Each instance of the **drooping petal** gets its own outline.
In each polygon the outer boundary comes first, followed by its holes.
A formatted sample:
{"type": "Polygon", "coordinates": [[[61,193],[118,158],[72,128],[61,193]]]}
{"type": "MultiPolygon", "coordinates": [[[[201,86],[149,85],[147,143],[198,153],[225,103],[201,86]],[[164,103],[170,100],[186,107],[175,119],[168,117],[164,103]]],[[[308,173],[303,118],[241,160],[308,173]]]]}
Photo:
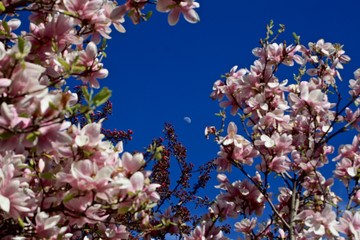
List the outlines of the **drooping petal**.
{"type": "Polygon", "coordinates": [[[183,12],[184,17],[188,22],[192,23],[196,23],[200,21],[200,20],[199,16],[195,10],[191,9],[190,10],[183,12]]]}
{"type": "Polygon", "coordinates": [[[180,14],[180,8],[176,7],[170,12],[170,14],[168,16],[168,21],[169,25],[173,26],[177,24],[179,20],[180,14]]]}
{"type": "Polygon", "coordinates": [[[118,7],[114,8],[110,15],[110,19],[113,20],[118,20],[124,17],[126,13],[129,9],[126,5],[122,5],[120,6],[116,6],[118,7]]]}

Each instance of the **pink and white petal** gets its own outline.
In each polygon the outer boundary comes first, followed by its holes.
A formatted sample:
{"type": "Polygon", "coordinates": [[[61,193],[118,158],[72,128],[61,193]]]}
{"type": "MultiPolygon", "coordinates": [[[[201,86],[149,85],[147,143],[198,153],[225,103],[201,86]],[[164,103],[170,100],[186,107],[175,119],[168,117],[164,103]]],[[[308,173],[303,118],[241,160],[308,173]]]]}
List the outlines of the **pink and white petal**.
{"type": "Polygon", "coordinates": [[[45,220],[45,223],[44,230],[47,230],[52,228],[55,227],[60,220],[61,218],[61,216],[57,215],[55,216],[53,216],[45,220]]]}
{"type": "Polygon", "coordinates": [[[122,5],[120,6],[116,6],[118,7],[114,8],[110,15],[110,19],[114,21],[114,20],[118,20],[124,17],[126,13],[129,9],[126,5],[122,5]]]}
{"type": "Polygon", "coordinates": [[[18,19],[10,19],[7,23],[9,27],[13,30],[17,29],[21,25],[21,21],[18,19]]]}
{"type": "Polygon", "coordinates": [[[121,33],[125,33],[126,31],[126,30],[122,24],[118,23],[113,23],[114,26],[117,31],[121,33]]]}
{"type": "Polygon", "coordinates": [[[180,14],[181,13],[180,8],[176,7],[169,13],[168,17],[168,21],[169,25],[173,26],[177,24],[179,20],[180,14]]]}
{"type": "Polygon", "coordinates": [[[132,184],[134,192],[143,190],[144,185],[144,181],[145,179],[143,173],[139,172],[134,173],[131,177],[130,180],[132,184]]]}
{"type": "Polygon", "coordinates": [[[4,212],[9,213],[10,209],[10,200],[6,197],[0,194],[0,207],[4,212]]]}
{"type": "Polygon", "coordinates": [[[200,21],[200,20],[199,16],[195,10],[191,9],[187,11],[184,11],[183,13],[184,17],[188,22],[192,23],[196,23],[200,21]]]}
{"type": "Polygon", "coordinates": [[[91,59],[95,59],[98,53],[97,47],[95,43],[93,42],[89,42],[89,43],[86,48],[86,52],[87,56],[91,59]]]}
{"type": "Polygon", "coordinates": [[[12,81],[10,79],[4,78],[0,78],[0,87],[6,87],[10,86],[12,81]]]}

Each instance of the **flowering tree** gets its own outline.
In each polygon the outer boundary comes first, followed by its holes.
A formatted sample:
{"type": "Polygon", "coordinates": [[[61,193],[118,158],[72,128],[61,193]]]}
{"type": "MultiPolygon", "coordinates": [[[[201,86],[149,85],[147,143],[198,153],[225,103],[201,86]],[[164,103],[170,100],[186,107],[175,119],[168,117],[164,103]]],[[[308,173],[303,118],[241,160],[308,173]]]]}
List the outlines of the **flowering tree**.
{"type": "Polygon", "coordinates": [[[211,97],[220,100],[220,107],[231,107],[230,113],[240,116],[243,134],[239,136],[236,123],[229,122],[226,136],[221,136],[225,122],[225,111],[218,114],[223,117],[222,128],[207,127],[206,136],[213,135],[221,148],[215,161],[200,167],[199,182],[190,187],[193,166],[186,162],[186,148],[178,141],[172,125],[165,125],[164,138],[155,139],[144,154],[123,152],[123,142],[131,139],[131,131],[110,131],[102,128],[102,122],[111,112],[110,89],[100,87],[98,80],[107,77],[108,73],[101,62],[105,54],[106,40],[111,38],[112,25],[119,32],[126,32],[122,24],[127,16],[136,24],[149,19],[151,11],[144,12],[150,3],[160,12],[167,12],[169,25],[175,25],[182,13],[188,22],[195,23],[200,20],[194,9],[200,5],[192,0],[127,0],[123,5],[109,0],[2,0],[0,4],[1,23],[0,36],[0,238],[5,239],[119,239],[152,238],[165,239],[168,233],[187,239],[224,239],[228,228],[218,223],[229,218],[236,218],[235,230],[249,239],[298,239],[343,238],[360,239],[360,170],[360,135],[355,135],[353,143],[340,146],[333,177],[341,181],[348,194],[342,195],[332,191],[334,180],[322,173],[329,168],[329,155],[335,151],[330,141],[352,127],[359,132],[360,112],[360,70],[355,71],[354,78],[349,81],[349,100],[344,100],[337,85],[342,83],[339,71],[350,59],[339,44],[326,43],[323,39],[305,46],[295,34],[295,44],[274,43],[285,27],[281,25],[277,35],[273,35],[273,24],[268,25],[267,35],[253,52],[257,59],[249,70],[233,68],[224,76],[224,80],[215,82],[211,97]],[[197,197],[195,204],[209,206],[209,212],[200,218],[193,217],[185,204],[193,200],[199,189],[205,187],[214,164],[221,171],[240,171],[246,180],[231,182],[225,174],[218,175],[220,193],[214,201],[197,197]],[[169,164],[171,156],[177,160],[181,175],[174,188],[170,188],[169,164]],[[300,67],[292,82],[276,77],[283,65],[300,67]],[[24,11],[29,17],[30,27],[22,26],[19,17],[24,11]],[[78,80],[82,83],[72,93],[69,89],[78,80]],[[337,205],[344,201],[344,209],[337,205]]]}
{"type": "MultiPolygon", "coordinates": [[[[321,39],[306,46],[300,43],[300,38],[294,33],[295,43],[290,45],[275,42],[284,30],[284,26],[280,25],[277,34],[273,34],[273,22],[269,23],[266,37],[260,41],[261,46],[252,51],[257,59],[249,69],[234,67],[224,76],[224,80],[219,80],[214,83],[211,97],[220,101],[220,107],[229,108],[231,115],[238,115],[238,124],[230,122],[227,127],[227,136],[221,136],[224,125],[218,130],[213,126],[206,128],[205,134],[214,136],[220,147],[215,163],[219,172],[242,172],[243,180],[236,179],[233,183],[224,173],[218,175],[220,193],[198,225],[186,239],[224,239],[223,233],[216,222],[231,218],[236,218],[235,231],[242,233],[248,239],[360,239],[360,134],[355,133],[360,131],[360,68],[354,72],[354,78],[348,82],[343,81],[339,72],[350,59],[345,53],[342,45],[329,43],[321,39]],[[352,143],[345,143],[339,147],[337,156],[332,160],[337,163],[332,165],[329,156],[335,151],[331,141],[349,129],[355,132],[352,143]],[[278,76],[284,66],[297,68],[292,80],[284,79],[278,76]],[[332,187],[335,181],[340,181],[343,187],[335,191],[332,187]],[[339,92],[348,86],[350,95],[339,92]],[[333,170],[333,179],[325,173],[333,170]],[[242,126],[243,132],[239,134],[238,126],[242,126]]],[[[218,114],[225,119],[225,111],[218,114]]]]}
{"type": "MultiPolygon", "coordinates": [[[[2,17],[0,29],[0,92],[1,96],[0,119],[0,239],[12,238],[23,239],[63,239],[96,238],[107,239],[150,238],[161,232],[163,237],[168,233],[190,232],[182,227],[184,217],[178,216],[182,211],[171,209],[163,215],[153,207],[161,200],[159,207],[170,197],[159,190],[169,186],[159,184],[160,167],[154,166],[154,175],[150,176],[151,172],[145,169],[148,164],[147,159],[160,160],[170,156],[165,150],[182,149],[177,142],[174,132],[168,140],[170,145],[166,148],[156,142],[144,158],[144,154],[123,152],[123,140],[131,139],[131,132],[102,130],[102,122],[111,111],[111,103],[107,101],[111,94],[110,89],[92,90],[100,87],[98,80],[107,77],[108,71],[101,62],[105,55],[106,41],[110,36],[112,26],[121,33],[126,32],[122,24],[127,14],[135,24],[148,19],[152,12],[143,13],[144,6],[154,3],[147,0],[129,0],[119,6],[115,1],[99,0],[29,0],[2,0],[0,4],[0,13],[2,17]],[[22,26],[19,17],[25,12],[29,18],[30,26],[22,26]],[[76,92],[71,92],[68,86],[74,86],[77,79],[84,85],[75,88],[76,92]],[[106,104],[100,112],[93,111],[102,104],[106,104]]],[[[169,25],[176,24],[181,13],[191,24],[200,20],[195,10],[200,5],[192,0],[160,0],[156,2],[156,9],[161,12],[169,12],[169,25]]],[[[184,184],[187,180],[183,176],[179,184],[184,184]]],[[[167,132],[171,132],[169,126],[167,132]]]]}

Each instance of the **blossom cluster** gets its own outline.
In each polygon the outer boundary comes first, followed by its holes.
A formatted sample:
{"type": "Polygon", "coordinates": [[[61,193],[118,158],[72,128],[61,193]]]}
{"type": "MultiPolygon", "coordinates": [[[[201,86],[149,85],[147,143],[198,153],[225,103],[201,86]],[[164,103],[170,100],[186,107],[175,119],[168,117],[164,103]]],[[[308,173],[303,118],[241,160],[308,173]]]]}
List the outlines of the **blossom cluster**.
{"type": "MultiPolygon", "coordinates": [[[[161,197],[157,191],[161,185],[152,181],[151,172],[145,169],[146,162],[142,153],[133,153],[124,152],[122,143],[117,135],[109,133],[102,128],[102,120],[96,117],[93,110],[107,101],[111,93],[106,87],[94,93],[93,89],[100,88],[99,80],[107,77],[109,73],[102,63],[106,46],[105,40],[109,39],[113,28],[122,33],[126,32],[123,24],[127,15],[136,23],[147,20],[148,16],[142,12],[149,1],[128,0],[120,6],[116,1],[104,0],[86,0],[29,1],[5,0],[0,2],[0,79],[0,220],[0,237],[6,239],[83,239],[89,236],[100,239],[127,239],[131,237],[131,231],[141,228],[143,237],[155,230],[163,228],[164,224],[153,225],[153,215],[152,210],[161,197]],[[23,11],[29,12],[29,25],[23,24],[17,17],[23,11]],[[74,80],[80,80],[82,85],[77,92],[71,92],[69,88],[74,80]]],[[[198,3],[192,0],[158,0],[156,4],[157,11],[169,13],[169,23],[174,26],[182,13],[188,22],[195,23],[200,20],[194,9],[199,7],[198,3]]],[[[123,136],[130,138],[131,130],[123,136]]]]}
{"type": "MultiPolygon", "coordinates": [[[[342,194],[333,192],[332,188],[335,180],[324,176],[322,171],[331,167],[330,155],[334,153],[334,146],[330,145],[330,140],[346,130],[353,129],[359,131],[360,114],[359,103],[359,69],[354,72],[354,78],[348,83],[350,98],[349,102],[343,104],[338,85],[344,83],[339,71],[351,60],[340,45],[326,42],[322,39],[304,46],[295,34],[295,44],[276,43],[277,37],[285,30],[282,24],[277,35],[272,35],[273,22],[269,24],[266,38],[261,40],[261,46],[252,50],[256,59],[249,69],[234,67],[224,75],[224,79],[215,81],[210,97],[220,102],[220,107],[228,109],[232,115],[239,115],[244,130],[242,135],[238,133],[238,128],[235,122],[229,122],[226,137],[221,136],[222,129],[218,130],[213,126],[205,128],[206,136],[213,135],[220,146],[218,156],[214,161],[218,170],[231,172],[234,167],[247,179],[229,184],[226,175],[220,173],[217,179],[222,179],[220,187],[226,193],[220,193],[216,199],[217,211],[210,207],[208,215],[216,211],[218,218],[207,218],[212,220],[211,228],[215,228],[215,222],[229,217],[244,218],[235,224],[235,230],[244,234],[247,239],[271,238],[276,237],[283,239],[342,239],[346,237],[359,240],[359,229],[360,225],[359,210],[360,183],[359,179],[360,159],[359,136],[357,132],[352,143],[339,146],[339,155],[333,159],[336,163],[333,178],[340,180],[348,191],[348,199],[345,210],[338,208],[337,213],[332,207],[344,202],[342,194]],[[298,74],[294,75],[294,81],[279,78],[278,74],[283,66],[291,67],[298,66],[298,74]],[[269,212],[270,219],[257,219],[263,212],[269,212]],[[256,173],[249,168],[255,163],[256,173]],[[277,180],[270,181],[275,176],[277,180]]],[[[223,239],[215,237],[209,237],[206,225],[201,225],[204,229],[202,237],[208,239],[223,239]]],[[[193,231],[192,236],[199,235],[200,231],[193,231]]]]}

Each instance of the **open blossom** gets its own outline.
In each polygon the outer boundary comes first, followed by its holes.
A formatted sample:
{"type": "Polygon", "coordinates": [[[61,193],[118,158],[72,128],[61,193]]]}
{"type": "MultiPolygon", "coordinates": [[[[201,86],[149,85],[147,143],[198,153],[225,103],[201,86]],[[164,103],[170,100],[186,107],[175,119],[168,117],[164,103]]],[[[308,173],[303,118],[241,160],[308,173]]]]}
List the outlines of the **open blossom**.
{"type": "Polygon", "coordinates": [[[360,157],[356,157],[354,161],[347,158],[343,158],[341,161],[336,164],[336,169],[334,172],[334,174],[335,176],[343,181],[345,185],[348,185],[349,180],[355,178],[358,174],[358,169],[360,169],[360,157]]]}
{"type": "Polygon", "coordinates": [[[145,0],[127,0],[125,4],[118,6],[114,8],[110,15],[110,18],[114,21],[123,19],[123,18],[127,13],[131,13],[129,14],[128,14],[130,18],[134,24],[138,24],[143,18],[142,12],[141,11],[145,6],[148,2],[145,0]]]}
{"type": "Polygon", "coordinates": [[[58,173],[58,177],[59,181],[68,183],[74,188],[83,191],[96,190],[97,192],[101,192],[105,190],[109,187],[109,182],[111,182],[111,175],[113,171],[113,168],[109,166],[102,167],[100,170],[97,164],[87,159],[85,160],[77,161],[72,164],[71,167],[70,173],[66,174],[67,173],[58,173]]]}
{"type": "Polygon", "coordinates": [[[218,143],[221,143],[220,152],[218,153],[218,157],[214,162],[218,167],[219,170],[226,171],[230,171],[232,163],[230,160],[232,159],[236,162],[243,164],[251,165],[253,161],[253,158],[257,155],[257,151],[253,147],[251,143],[240,135],[237,135],[237,127],[234,122],[230,122],[228,126],[227,131],[228,135],[220,139],[218,143]]]}
{"type": "MultiPolygon", "coordinates": [[[[128,239],[129,235],[129,233],[126,228],[126,226],[117,224],[110,224],[108,228],[105,229],[106,238],[107,237],[111,239],[128,239]]],[[[115,221],[110,221],[113,222],[115,221]]]]}
{"type": "Polygon", "coordinates": [[[350,211],[345,211],[343,215],[339,220],[339,225],[337,226],[337,230],[340,232],[344,233],[349,237],[352,239],[356,240],[360,240],[360,212],[358,211],[357,210],[354,214],[350,211]]]}
{"type": "Polygon", "coordinates": [[[311,111],[314,111],[320,114],[324,112],[328,112],[328,108],[329,109],[334,106],[332,105],[334,104],[329,103],[327,97],[322,91],[321,89],[312,89],[312,86],[307,82],[302,82],[300,85],[300,97],[293,93],[289,93],[289,99],[292,104],[295,111],[301,110],[307,106],[311,106],[311,111]]]}
{"type": "Polygon", "coordinates": [[[81,44],[83,39],[76,36],[76,32],[74,30],[74,19],[70,17],[61,14],[57,14],[48,18],[47,22],[41,23],[40,24],[30,23],[30,30],[31,34],[27,35],[25,39],[31,43],[32,49],[31,47],[30,57],[40,59],[49,67],[54,67],[55,62],[53,61],[58,57],[58,53],[64,51],[67,47],[69,43],[74,43],[81,44]],[[54,44],[56,44],[58,48],[53,48],[54,44]]]}
{"type": "Polygon", "coordinates": [[[15,169],[14,165],[10,163],[3,166],[0,170],[0,209],[5,212],[10,216],[15,219],[19,217],[23,217],[33,210],[32,208],[36,206],[32,200],[30,199],[34,197],[34,194],[26,181],[25,183],[23,178],[14,177],[15,169]]]}
{"type": "Polygon", "coordinates": [[[200,226],[198,226],[189,234],[191,235],[185,235],[184,238],[186,240],[205,240],[209,239],[216,240],[228,240],[228,238],[223,235],[223,233],[220,228],[216,227],[213,226],[212,221],[207,221],[205,220],[201,222],[200,226]]]}
{"type": "Polygon", "coordinates": [[[118,16],[114,18],[114,12],[116,8],[114,2],[106,1],[104,7],[104,14],[109,20],[110,18],[113,25],[118,32],[125,33],[126,31],[123,25],[121,25],[125,22],[124,15],[118,16]]]}
{"type": "Polygon", "coordinates": [[[325,42],[324,39],[320,39],[315,43],[310,42],[309,44],[308,44],[311,49],[318,53],[320,53],[326,56],[330,56],[329,55],[334,53],[335,52],[335,48],[332,43],[328,42],[325,42]]]}
{"type": "Polygon", "coordinates": [[[218,201],[224,201],[231,202],[235,203],[235,211],[239,213],[251,214],[254,213],[258,216],[262,214],[264,207],[265,202],[265,198],[256,186],[249,182],[247,179],[243,181],[237,181],[230,183],[225,174],[218,174],[218,180],[221,184],[216,187],[221,189],[227,191],[216,196],[218,201]]]}
{"type": "Polygon", "coordinates": [[[354,72],[354,75],[355,79],[351,79],[349,82],[349,87],[351,90],[350,89],[349,94],[355,99],[355,103],[356,103],[358,107],[360,104],[360,72],[360,68],[354,72]]]}
{"type": "Polygon", "coordinates": [[[235,231],[245,233],[251,233],[251,232],[255,227],[257,223],[257,219],[256,218],[253,218],[249,219],[243,219],[242,221],[235,223],[235,231]]]}
{"type": "Polygon", "coordinates": [[[358,175],[358,172],[360,168],[360,164],[359,145],[360,147],[359,135],[353,138],[353,140],[352,144],[348,144],[342,145],[339,148],[339,154],[335,159],[334,157],[334,161],[336,161],[341,160],[336,164],[336,168],[334,171],[334,176],[340,179],[346,185],[344,186],[348,186],[350,180],[352,179],[356,179],[358,175]]]}
{"type": "MultiPolygon", "coordinates": [[[[85,224],[95,224],[99,222],[105,221],[109,216],[100,204],[92,204],[94,197],[93,192],[87,192],[86,194],[71,199],[64,204],[66,208],[71,213],[78,213],[74,215],[72,214],[67,215],[71,225],[83,226],[85,224]]],[[[75,191],[67,193],[76,196],[76,192],[75,191]]]]}
{"type": "Polygon", "coordinates": [[[350,108],[346,108],[345,111],[345,116],[340,118],[341,120],[345,120],[347,122],[359,132],[360,132],[360,111],[359,107],[356,111],[353,112],[350,108]]]}
{"type": "Polygon", "coordinates": [[[200,225],[202,226],[197,226],[192,232],[191,234],[184,237],[185,240],[206,240],[205,229],[205,225],[200,225]]]}
{"type": "Polygon", "coordinates": [[[189,22],[191,23],[195,23],[199,21],[200,19],[194,8],[198,8],[200,6],[199,3],[198,3],[193,0],[159,0],[156,7],[159,12],[170,12],[168,16],[168,21],[170,25],[174,25],[178,22],[180,14],[183,14],[185,19],[189,22]]]}
{"type": "Polygon", "coordinates": [[[319,237],[326,236],[330,237],[339,236],[339,234],[336,228],[338,223],[336,220],[336,213],[332,211],[332,207],[330,205],[326,205],[324,209],[320,212],[314,212],[311,210],[306,210],[300,213],[300,214],[295,218],[300,219],[305,221],[305,227],[306,225],[305,234],[309,237],[319,237]]]}
{"type": "Polygon", "coordinates": [[[100,87],[99,83],[97,79],[102,79],[107,77],[108,75],[108,70],[103,68],[103,64],[99,62],[98,57],[97,59],[98,51],[97,47],[94,42],[90,42],[87,46],[86,49],[80,52],[79,62],[82,66],[86,66],[87,68],[86,70],[80,78],[84,84],[89,83],[90,86],[94,88],[98,88],[100,87]]]}
{"type": "Polygon", "coordinates": [[[101,132],[101,124],[99,123],[90,123],[92,124],[88,124],[85,126],[80,130],[73,125],[72,131],[76,134],[75,141],[76,145],[80,147],[96,147],[101,141],[104,137],[104,136],[101,132]]]}
{"type": "Polygon", "coordinates": [[[39,237],[46,238],[56,237],[61,234],[65,232],[67,228],[65,227],[64,227],[60,229],[57,227],[58,222],[62,219],[60,215],[55,215],[50,217],[46,212],[38,212],[36,215],[35,220],[36,224],[35,226],[35,230],[39,237]]]}
{"type": "Polygon", "coordinates": [[[122,166],[126,172],[130,173],[134,173],[138,171],[145,163],[145,161],[142,154],[138,153],[131,155],[130,153],[126,152],[122,154],[122,161],[119,162],[122,166]]]}
{"type": "Polygon", "coordinates": [[[275,156],[270,162],[269,164],[269,168],[273,171],[277,173],[283,173],[289,170],[290,170],[291,163],[290,159],[286,156],[275,156]]]}
{"type": "Polygon", "coordinates": [[[86,23],[84,29],[88,30],[87,35],[91,33],[93,34],[92,39],[97,41],[100,40],[100,36],[107,38],[111,38],[110,36],[111,30],[110,26],[112,22],[107,15],[110,14],[102,8],[108,5],[104,1],[100,0],[94,0],[86,1],[82,0],[78,1],[74,0],[64,0],[64,3],[66,10],[74,14],[76,17],[77,24],[86,23]]]}
{"type": "Polygon", "coordinates": [[[2,102],[0,109],[0,125],[1,125],[3,129],[10,129],[13,131],[17,129],[23,129],[29,126],[31,121],[29,118],[20,117],[18,111],[15,107],[14,105],[9,105],[5,102],[2,102]]]}

